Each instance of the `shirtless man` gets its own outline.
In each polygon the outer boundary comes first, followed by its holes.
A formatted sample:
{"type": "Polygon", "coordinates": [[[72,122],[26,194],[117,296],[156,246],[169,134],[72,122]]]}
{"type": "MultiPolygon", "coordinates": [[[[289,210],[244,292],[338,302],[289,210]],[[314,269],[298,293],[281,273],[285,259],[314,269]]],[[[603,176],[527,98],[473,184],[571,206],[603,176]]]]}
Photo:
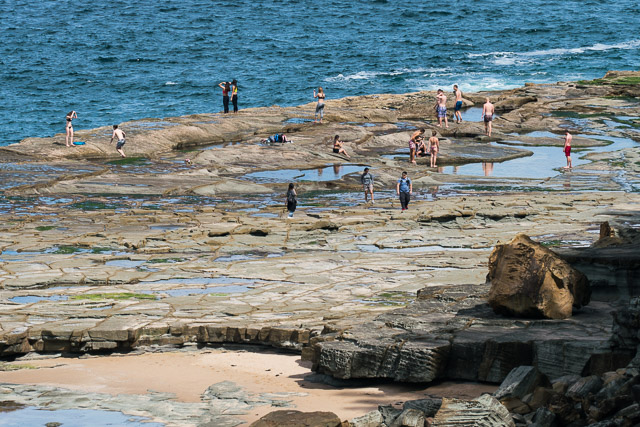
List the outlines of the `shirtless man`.
{"type": "Polygon", "coordinates": [[[436,103],[435,107],[437,115],[439,126],[442,127],[442,121],[444,118],[446,128],[448,128],[448,120],[446,114],[446,104],[447,98],[442,89],[438,89],[436,97],[436,103]]]}
{"type": "Polygon", "coordinates": [[[566,169],[571,169],[572,167],[572,162],[570,154],[571,150],[571,146],[572,136],[569,132],[568,130],[565,131],[564,144],[564,152],[566,157],[567,163],[567,165],[563,168],[566,169]]]}
{"type": "Polygon", "coordinates": [[[463,104],[462,99],[462,93],[459,89],[457,85],[454,85],[453,88],[455,96],[456,104],[455,102],[454,112],[454,116],[456,120],[456,123],[462,123],[461,110],[463,104]]]}
{"type": "Polygon", "coordinates": [[[436,166],[437,155],[439,151],[439,140],[437,136],[436,137],[437,132],[433,129],[432,134],[432,135],[429,139],[429,150],[431,155],[430,158],[430,167],[435,168],[436,166]]]}
{"type": "Polygon", "coordinates": [[[416,164],[415,158],[416,156],[418,145],[422,140],[425,129],[421,128],[413,133],[409,141],[409,146],[410,154],[409,163],[416,164]]]}
{"type": "Polygon", "coordinates": [[[492,130],[492,122],[494,114],[494,105],[491,103],[489,98],[486,98],[486,102],[483,106],[482,117],[484,121],[485,129],[485,135],[491,136],[492,130]]]}
{"type": "Polygon", "coordinates": [[[125,142],[126,133],[120,129],[119,130],[118,125],[113,125],[113,131],[110,143],[112,143],[114,139],[117,139],[116,149],[120,154],[123,158],[126,157],[122,149],[126,141],[125,142]]]}

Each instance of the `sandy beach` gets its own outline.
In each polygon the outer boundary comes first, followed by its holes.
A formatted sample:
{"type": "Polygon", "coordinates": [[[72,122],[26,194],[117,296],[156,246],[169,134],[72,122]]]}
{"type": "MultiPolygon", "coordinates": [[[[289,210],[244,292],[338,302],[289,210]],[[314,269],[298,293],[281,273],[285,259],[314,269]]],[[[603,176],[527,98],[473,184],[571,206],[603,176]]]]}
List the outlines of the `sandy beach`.
{"type": "MultiPolygon", "coordinates": [[[[83,358],[69,358],[61,357],[12,363],[16,366],[25,365],[31,368],[0,372],[0,383],[10,383],[54,386],[87,393],[100,393],[133,395],[146,393],[150,390],[166,393],[174,393],[177,401],[194,403],[200,401],[202,393],[212,384],[224,381],[232,381],[251,394],[270,393],[292,393],[288,399],[292,408],[302,411],[332,411],[342,419],[350,419],[376,409],[378,405],[393,404],[400,406],[404,401],[419,399],[429,395],[450,397],[471,398],[495,391],[496,385],[465,382],[445,382],[430,385],[384,384],[361,386],[336,387],[304,379],[310,375],[310,363],[301,361],[300,356],[267,351],[204,349],[205,350],[104,356],[83,358]]],[[[255,406],[248,414],[236,416],[243,421],[252,422],[274,409],[270,406],[255,406]]]]}

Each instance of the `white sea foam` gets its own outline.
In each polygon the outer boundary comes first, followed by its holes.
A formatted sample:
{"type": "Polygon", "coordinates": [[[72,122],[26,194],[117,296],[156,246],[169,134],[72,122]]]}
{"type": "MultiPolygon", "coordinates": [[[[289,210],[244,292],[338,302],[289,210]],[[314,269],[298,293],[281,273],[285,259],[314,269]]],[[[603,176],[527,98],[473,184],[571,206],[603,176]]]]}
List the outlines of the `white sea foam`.
{"type": "Polygon", "coordinates": [[[388,71],[360,71],[356,73],[347,75],[340,74],[336,76],[326,78],[325,81],[329,82],[357,80],[365,80],[374,79],[380,76],[393,76],[417,73],[432,73],[445,72],[449,70],[448,68],[404,68],[388,71]]]}
{"type": "Polygon", "coordinates": [[[172,81],[168,81],[164,84],[167,85],[177,85],[178,83],[172,81]]]}
{"type": "Polygon", "coordinates": [[[640,48],[640,39],[638,40],[632,40],[615,44],[605,44],[599,43],[589,46],[570,48],[556,48],[543,50],[539,50],[527,52],[514,52],[504,51],[484,53],[471,53],[467,56],[471,58],[484,57],[493,57],[493,63],[497,65],[501,65],[505,66],[523,64],[542,57],[551,57],[556,58],[561,56],[581,54],[587,52],[594,51],[625,50],[636,49],[640,48]]]}
{"type": "Polygon", "coordinates": [[[473,75],[468,73],[463,76],[458,75],[453,79],[448,76],[443,75],[437,76],[424,76],[429,78],[419,81],[415,81],[416,90],[423,91],[434,91],[438,89],[442,89],[448,91],[452,84],[457,84],[462,92],[473,92],[510,89],[522,86],[523,82],[498,77],[493,75],[473,75]]]}

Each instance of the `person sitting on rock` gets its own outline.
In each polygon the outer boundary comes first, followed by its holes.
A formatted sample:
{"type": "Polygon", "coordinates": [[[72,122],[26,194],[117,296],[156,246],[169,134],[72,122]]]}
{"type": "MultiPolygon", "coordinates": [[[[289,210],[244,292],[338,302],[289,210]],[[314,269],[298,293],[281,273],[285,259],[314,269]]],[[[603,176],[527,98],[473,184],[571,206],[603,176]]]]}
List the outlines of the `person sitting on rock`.
{"type": "Polygon", "coordinates": [[[343,155],[349,159],[350,157],[347,153],[345,149],[343,147],[343,141],[341,141],[339,135],[336,135],[334,139],[333,149],[333,153],[339,154],[343,155]]]}
{"type": "Polygon", "coordinates": [[[416,157],[422,156],[426,156],[428,152],[428,148],[424,141],[424,137],[420,137],[416,139],[416,157]]]}

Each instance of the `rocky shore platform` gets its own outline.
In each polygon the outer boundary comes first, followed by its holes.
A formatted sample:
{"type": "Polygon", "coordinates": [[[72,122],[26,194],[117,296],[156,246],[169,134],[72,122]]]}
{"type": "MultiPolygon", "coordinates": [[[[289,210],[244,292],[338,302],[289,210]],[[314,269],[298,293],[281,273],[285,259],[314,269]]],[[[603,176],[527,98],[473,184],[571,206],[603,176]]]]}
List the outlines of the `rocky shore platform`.
{"type": "MultiPolygon", "coordinates": [[[[500,384],[519,366],[530,366],[550,381],[569,376],[600,378],[634,363],[636,347],[632,332],[621,333],[612,313],[620,313],[639,292],[640,243],[640,72],[612,72],[595,81],[534,85],[506,91],[466,94],[462,122],[445,129],[434,126],[434,92],[371,95],[327,101],[325,123],[312,124],[313,106],[251,108],[234,115],[212,114],[120,123],[128,137],[123,160],[109,144],[110,127],[75,132],[87,145],[66,148],[63,135],[28,139],[0,150],[0,357],[16,363],[38,354],[76,356],[238,345],[256,345],[299,354],[323,380],[346,387],[349,381],[394,381],[422,386],[445,379],[500,384]],[[515,318],[494,313],[487,301],[490,284],[485,281],[491,250],[523,232],[580,270],[591,281],[591,302],[563,320],[515,318]],[[407,140],[416,128],[435,129],[442,144],[437,168],[429,168],[426,156],[413,165],[408,162],[407,140]],[[403,169],[410,173],[415,193],[409,210],[400,212],[394,186],[403,169]],[[364,204],[358,175],[368,165],[375,176],[376,203],[364,204]],[[487,96],[496,104],[493,136],[485,137],[479,109],[487,96]],[[284,218],[284,193],[289,182],[296,182],[300,203],[293,219],[284,218]],[[574,135],[574,170],[563,170],[562,136],[566,128],[574,135]],[[344,142],[351,159],[331,153],[331,142],[336,133],[344,142]],[[260,141],[273,133],[285,133],[294,143],[268,144],[260,141]],[[601,239],[601,224],[606,221],[614,231],[601,239]]],[[[29,405],[28,390],[6,383],[0,399],[29,405]]],[[[492,425],[531,424],[534,419],[512,418],[514,408],[497,395],[497,404],[510,410],[492,425]]],[[[144,414],[168,425],[187,425],[183,422],[149,408],[144,414]]],[[[494,402],[486,399],[463,407],[494,408],[494,402]]],[[[230,414],[218,425],[237,425],[230,414]]],[[[387,425],[381,411],[381,421],[355,425],[387,425]]],[[[577,418],[585,425],[590,418],[582,413],[577,418]]]]}

